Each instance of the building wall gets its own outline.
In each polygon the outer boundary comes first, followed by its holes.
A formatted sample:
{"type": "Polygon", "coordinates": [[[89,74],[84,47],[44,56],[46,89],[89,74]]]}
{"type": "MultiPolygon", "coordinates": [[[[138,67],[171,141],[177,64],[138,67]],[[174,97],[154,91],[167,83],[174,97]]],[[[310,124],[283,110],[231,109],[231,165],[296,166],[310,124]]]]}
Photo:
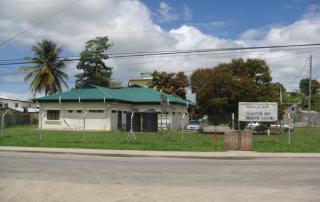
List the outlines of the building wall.
{"type": "MultiPolygon", "coordinates": [[[[120,112],[122,125],[126,125],[126,112],[132,109],[138,109],[141,113],[149,109],[154,109],[159,112],[161,111],[160,105],[135,105],[112,102],[113,103],[93,102],[80,102],[82,103],[68,102],[60,103],[56,103],[40,103],[39,124],[43,129],[66,130],[83,130],[85,125],[85,130],[115,131],[119,130],[118,123],[118,115],[120,112]],[[48,110],[59,110],[59,120],[48,120],[48,110]]],[[[183,124],[181,124],[183,114],[188,112],[185,106],[175,105],[168,108],[167,121],[168,129],[176,130],[181,129],[182,125],[185,126],[188,120],[188,115],[183,120],[183,124]]],[[[158,120],[159,129],[160,131],[161,116],[159,113],[158,120]]],[[[164,114],[162,117],[162,127],[166,123],[164,114]]]]}
{"type": "Polygon", "coordinates": [[[128,86],[139,85],[137,86],[147,87],[151,84],[152,80],[153,79],[138,79],[134,80],[129,80],[128,82],[128,86]]]}
{"type": "Polygon", "coordinates": [[[0,98],[0,108],[7,108],[7,107],[12,109],[21,108],[37,108],[37,107],[36,103],[24,101],[15,100],[7,99],[0,98]]]}
{"type": "Polygon", "coordinates": [[[110,122],[110,104],[104,103],[96,103],[92,102],[84,103],[69,103],[40,103],[39,124],[39,128],[41,125],[43,129],[73,130],[83,130],[85,124],[86,130],[105,130],[107,131],[111,129],[110,122]],[[48,120],[48,110],[59,110],[59,120],[48,120]]]}

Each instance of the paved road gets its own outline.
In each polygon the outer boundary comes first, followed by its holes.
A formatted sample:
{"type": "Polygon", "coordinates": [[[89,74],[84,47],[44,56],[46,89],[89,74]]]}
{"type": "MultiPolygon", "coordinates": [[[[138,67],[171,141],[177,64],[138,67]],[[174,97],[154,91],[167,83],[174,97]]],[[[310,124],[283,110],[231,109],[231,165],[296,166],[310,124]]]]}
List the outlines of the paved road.
{"type": "Polygon", "coordinates": [[[249,160],[218,160],[163,158],[129,158],[76,156],[45,154],[11,153],[0,152],[0,201],[8,201],[12,202],[19,201],[56,201],[88,201],[92,202],[107,201],[127,202],[142,201],[193,201],[238,201],[257,201],[261,202],[266,201],[315,201],[320,201],[320,159],[271,159],[249,160]]]}

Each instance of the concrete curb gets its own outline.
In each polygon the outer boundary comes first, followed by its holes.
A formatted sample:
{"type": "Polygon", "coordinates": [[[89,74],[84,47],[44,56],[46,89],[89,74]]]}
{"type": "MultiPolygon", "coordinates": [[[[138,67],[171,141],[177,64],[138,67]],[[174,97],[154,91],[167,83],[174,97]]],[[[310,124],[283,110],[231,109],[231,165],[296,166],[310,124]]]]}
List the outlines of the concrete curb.
{"type": "Polygon", "coordinates": [[[119,157],[149,157],[153,158],[157,157],[162,158],[175,158],[198,159],[248,159],[271,158],[320,158],[320,153],[261,153],[250,151],[239,151],[217,152],[188,152],[158,151],[151,151],[129,150],[113,150],[91,149],[84,149],[62,148],[43,148],[21,147],[12,147],[0,146],[0,152],[12,152],[31,153],[54,154],[74,155],[91,156],[119,157]]]}

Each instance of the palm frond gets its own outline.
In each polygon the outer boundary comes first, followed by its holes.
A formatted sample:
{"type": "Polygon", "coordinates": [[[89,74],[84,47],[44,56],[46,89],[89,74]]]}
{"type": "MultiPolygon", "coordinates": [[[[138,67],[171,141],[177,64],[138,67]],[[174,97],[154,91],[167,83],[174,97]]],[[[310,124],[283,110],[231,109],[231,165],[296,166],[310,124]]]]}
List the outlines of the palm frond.
{"type": "Polygon", "coordinates": [[[25,71],[31,71],[40,70],[41,68],[41,66],[24,66],[20,67],[20,70],[25,71]]]}
{"type": "Polygon", "coordinates": [[[37,43],[36,45],[32,46],[32,50],[34,53],[34,57],[26,57],[26,60],[30,60],[36,64],[33,66],[21,67],[20,69],[29,73],[25,77],[25,82],[33,78],[32,83],[31,81],[30,87],[31,91],[35,94],[38,92],[44,91],[47,93],[53,93],[61,91],[61,83],[68,87],[67,83],[64,79],[68,79],[68,75],[60,69],[62,69],[65,67],[65,63],[59,59],[60,55],[63,51],[62,46],[59,47],[52,41],[44,39],[43,41],[37,43]]]}

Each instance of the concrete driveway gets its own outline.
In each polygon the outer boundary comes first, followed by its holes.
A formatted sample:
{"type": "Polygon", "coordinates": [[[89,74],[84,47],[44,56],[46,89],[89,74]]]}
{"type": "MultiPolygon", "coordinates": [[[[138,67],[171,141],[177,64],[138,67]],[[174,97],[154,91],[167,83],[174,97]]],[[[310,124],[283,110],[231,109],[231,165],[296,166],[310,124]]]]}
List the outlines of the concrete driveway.
{"type": "Polygon", "coordinates": [[[96,202],[103,201],[131,202],[136,201],[203,201],[250,201],[273,201],[282,202],[320,201],[320,159],[273,159],[239,160],[216,160],[194,159],[164,158],[105,157],[18,153],[0,152],[0,201],[21,201],[25,202],[30,201],[75,201],[79,202],[84,201],[96,202]]]}

